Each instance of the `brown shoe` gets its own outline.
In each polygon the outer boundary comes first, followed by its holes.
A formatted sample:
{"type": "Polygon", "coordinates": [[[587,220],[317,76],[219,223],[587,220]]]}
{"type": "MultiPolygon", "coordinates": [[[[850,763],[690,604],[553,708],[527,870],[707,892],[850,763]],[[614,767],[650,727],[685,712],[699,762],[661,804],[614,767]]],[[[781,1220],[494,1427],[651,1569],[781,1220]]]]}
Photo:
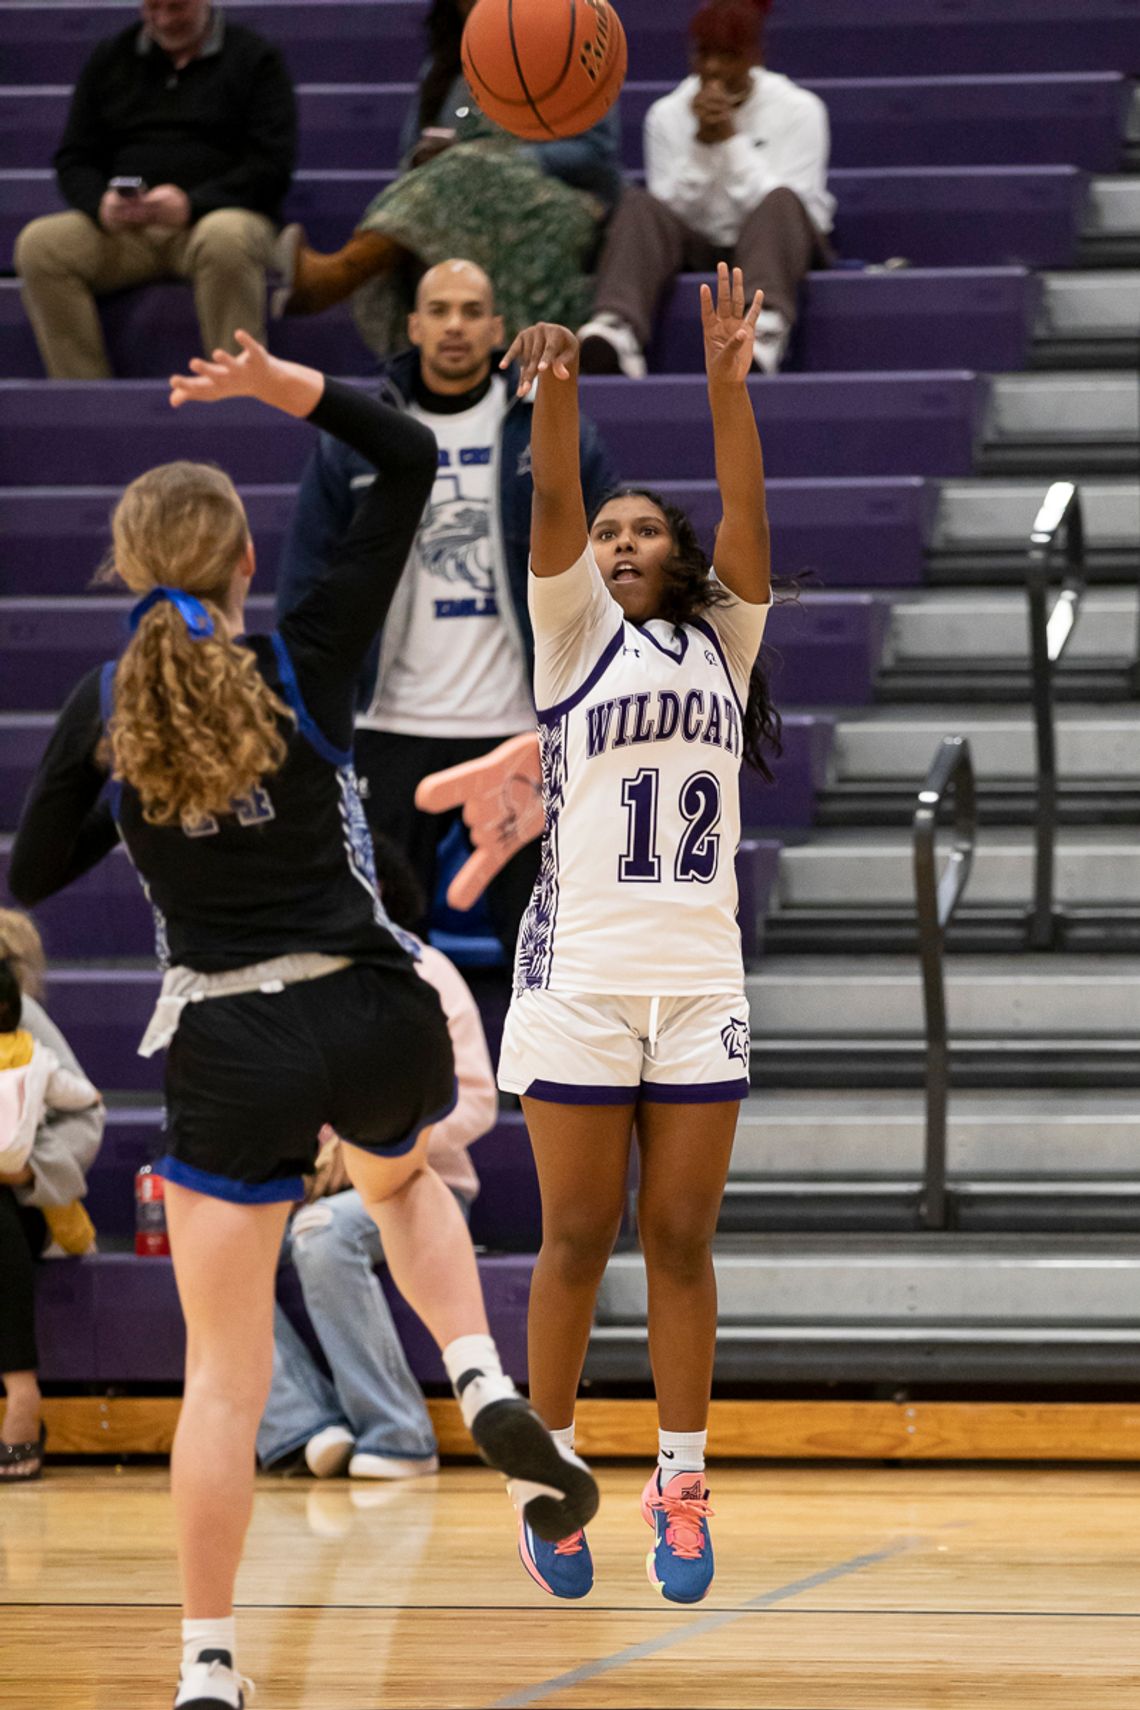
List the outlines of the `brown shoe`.
{"type": "Polygon", "coordinates": [[[323,254],[306,246],[304,228],[296,224],[283,228],[275,248],[274,265],[283,282],[271,295],[270,310],[273,319],[292,314],[312,314],[322,312],[344,300],[369,279],[391,267],[401,252],[391,239],[380,233],[357,231],[340,250],[332,254],[323,254]]]}

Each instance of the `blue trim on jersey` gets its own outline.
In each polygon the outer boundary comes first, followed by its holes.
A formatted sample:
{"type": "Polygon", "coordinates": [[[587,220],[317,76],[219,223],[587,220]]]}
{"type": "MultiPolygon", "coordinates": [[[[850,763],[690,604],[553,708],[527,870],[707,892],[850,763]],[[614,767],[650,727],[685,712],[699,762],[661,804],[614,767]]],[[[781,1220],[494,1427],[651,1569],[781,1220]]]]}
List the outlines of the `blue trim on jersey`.
{"type": "Polygon", "coordinates": [[[745,709],[741,701],[719,637],[714,629],[705,619],[693,619],[693,625],[714,647],[729,684],[734,699],[743,721],[745,713],[745,709]]]}
{"type": "MultiPolygon", "coordinates": [[[[109,726],[114,710],[114,683],[118,665],[118,660],[107,661],[102,667],[100,674],[100,710],[105,732],[109,730],[109,726]]],[[[109,780],[108,789],[112,816],[117,822],[121,816],[122,782],[112,776],[109,780]]]]}
{"type": "Polygon", "coordinates": [[[153,1165],[154,1173],[175,1184],[211,1197],[238,1204],[257,1205],[296,1201],[304,1197],[304,1182],[301,1176],[274,1179],[258,1183],[251,1183],[202,1170],[167,1153],[153,1165]]]}
{"type": "Polygon", "coordinates": [[[443,1106],[427,1116],[401,1140],[390,1144],[368,1144],[343,1136],[344,1141],[380,1158],[388,1158],[404,1156],[414,1148],[424,1130],[443,1120],[453,1112],[458,1102],[459,1092],[457,1079],[453,1078],[453,1086],[450,1098],[443,1106]]]}
{"type": "Polygon", "coordinates": [[[565,1083],[536,1079],[529,1084],[523,1096],[546,1101],[576,1105],[635,1105],[640,1091],[637,1086],[623,1087],[565,1083]]]}
{"type": "Polygon", "coordinates": [[[294,665],[285,642],[279,631],[273,630],[271,638],[280,671],[286,700],[296,717],[298,729],[303,737],[320,757],[339,769],[353,766],[353,752],[351,748],[344,750],[335,747],[319,728],[309,713],[302,696],[294,665]]]}
{"type": "Polygon", "coordinates": [[[546,724],[555,724],[584,699],[616,657],[624,642],[624,622],[607,646],[583,683],[573,694],[550,708],[538,709],[536,715],[539,722],[546,724]]]}
{"type": "Polygon", "coordinates": [[[674,633],[680,637],[681,644],[679,652],[675,652],[656,639],[649,630],[647,626],[634,625],[642,639],[649,641],[653,646],[674,664],[679,665],[683,662],[686,656],[689,644],[689,636],[684,628],[675,625],[674,633]]]}
{"type": "Polygon", "coordinates": [[[750,1093],[750,1081],[745,1077],[730,1081],[690,1084],[667,1084],[642,1081],[639,1091],[639,1097],[648,1103],[680,1104],[717,1103],[745,1099],[750,1093]]]}

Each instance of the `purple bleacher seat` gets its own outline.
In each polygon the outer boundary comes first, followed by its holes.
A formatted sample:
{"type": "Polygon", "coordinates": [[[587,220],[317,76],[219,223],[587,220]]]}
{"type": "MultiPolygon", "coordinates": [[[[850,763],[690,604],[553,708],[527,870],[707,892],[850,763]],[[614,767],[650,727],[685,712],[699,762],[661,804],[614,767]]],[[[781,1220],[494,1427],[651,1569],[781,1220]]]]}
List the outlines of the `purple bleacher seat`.
{"type": "MultiPolygon", "coordinates": [[[[83,1259],[48,1263],[38,1273],[37,1324],[41,1352],[40,1375],[45,1382],[132,1383],[176,1383],[181,1380],[185,1353],[185,1332],[170,1259],[137,1257],[131,1252],[103,1252],[83,1259]]],[[[505,1367],[519,1383],[526,1380],[526,1314],[533,1259],[527,1254],[480,1257],[479,1269],[490,1322],[505,1367]]],[[[386,1272],[381,1277],[414,1374],[421,1383],[443,1384],[446,1380],[436,1348],[417,1317],[396,1292],[386,1272]]],[[[292,1305],[288,1287],[283,1296],[292,1305]]]]}
{"type": "MultiPolygon", "coordinates": [[[[830,586],[910,585],[919,583],[937,496],[935,484],[913,477],[811,478],[768,481],[776,575],[811,573],[816,584],[830,586]]],[[[110,487],[0,487],[0,531],[5,543],[0,559],[0,595],[75,595],[84,589],[109,543],[108,518],[119,489],[110,487]]],[[[258,551],[258,587],[268,591],[274,584],[282,538],[294,509],[295,489],[290,485],[241,488],[258,551]]],[[[664,497],[688,510],[708,545],[721,511],[714,481],[659,482],[664,497]]]]}
{"type": "Polygon", "coordinates": [[[797,0],[795,7],[776,8],[766,30],[766,60],[773,68],[796,78],[1092,70],[1140,71],[1134,0],[925,0],[921,5],[912,0],[797,0]]]}
{"type": "MultiPolygon", "coordinates": [[[[1030,166],[900,167],[832,171],[830,183],[839,201],[835,241],[843,254],[871,262],[902,254],[919,266],[991,265],[1062,266],[1072,264],[1086,198],[1085,177],[1079,168],[1065,165],[1030,166]]],[[[287,218],[304,223],[310,242],[321,250],[336,250],[347,240],[373,196],[393,179],[391,171],[303,171],[295,179],[285,206],[287,218]]],[[[8,265],[19,229],[31,218],[64,206],[50,171],[0,171],[0,264],[8,265]]]]}
{"type": "MultiPolygon", "coordinates": [[[[109,517],[121,488],[105,486],[0,487],[0,535],[5,543],[0,558],[0,595],[76,595],[86,590],[108,547],[110,539],[109,517]]],[[[274,585],[281,543],[295,504],[294,484],[245,488],[242,495],[258,550],[257,587],[268,592],[274,585]]],[[[114,588],[95,589],[101,598],[113,598],[114,588]]]]}
{"type": "Polygon", "coordinates": [[[1086,202],[1086,176],[1076,167],[1058,165],[1029,167],[919,167],[833,172],[829,181],[839,203],[834,240],[842,254],[871,261],[900,255],[922,267],[1010,265],[1039,267],[1072,265],[1086,202]]]}
{"type": "MultiPolygon", "coordinates": [[[[164,385],[149,382],[55,383],[0,381],[0,456],[14,483],[66,484],[95,466],[107,481],[127,481],[152,461],[155,432],[161,431],[164,458],[201,458],[220,462],[240,484],[296,478],[312,446],[312,429],[244,399],[210,410],[171,412],[164,385]]],[[[988,389],[976,374],[948,371],[891,375],[783,376],[750,382],[764,428],[766,466],[771,476],[795,475],[808,468],[816,475],[963,475],[971,472],[975,439],[988,389]]],[[[677,481],[712,476],[712,442],[703,377],[651,377],[633,387],[621,378],[589,378],[582,382],[583,407],[597,423],[626,479],[677,481]]]]}
{"type": "MultiPolygon", "coordinates": [[[[767,29],[767,60],[775,68],[797,78],[1081,70],[1140,71],[1133,0],[932,0],[917,9],[913,0],[870,0],[856,8],[849,0],[799,0],[795,8],[776,9],[767,29]]],[[[422,0],[247,0],[229,13],[282,45],[296,81],[406,80],[415,76],[425,53],[422,0]]],[[[121,26],[122,8],[66,2],[50,5],[0,7],[0,57],[10,82],[70,82],[96,42],[121,26]]],[[[621,9],[638,77],[675,79],[684,71],[683,32],[692,7],[684,0],[626,0],[621,9]]]]}
{"type": "Polygon", "coordinates": [[[805,593],[797,600],[776,605],[767,625],[762,656],[768,670],[773,697],[781,708],[825,705],[870,705],[890,617],[889,603],[868,593],[805,593]]]}
{"type": "MultiPolygon", "coordinates": [[[[944,368],[1015,369],[1023,365],[1040,291],[1039,281],[1023,268],[837,272],[811,274],[789,368],[813,371],[889,371],[944,368]]],[[[198,352],[198,332],[190,287],[171,281],[104,297],[100,307],[113,368],[119,378],[164,378],[198,352]]],[[[338,374],[365,374],[375,360],[360,338],[347,303],[319,317],[288,317],[271,325],[269,343],[275,354],[338,374]]],[[[648,358],[654,373],[703,372],[703,346],[698,311],[700,275],[681,275],[664,303],[648,358]]],[[[0,374],[7,378],[40,378],[43,371],[16,281],[0,281],[0,374]]]]}
{"type": "MultiPolygon", "coordinates": [[[[153,912],[146,901],[139,879],[124,850],[116,850],[73,884],[35,908],[49,959],[148,959],[155,955],[155,930],[153,912]]],[[[0,837],[0,896],[5,895],[11,836],[0,837]]]]}
{"type": "MultiPolygon", "coordinates": [[[[972,368],[990,371],[1021,368],[1025,360],[1041,290],[1039,279],[1023,268],[904,269],[887,273],[838,270],[809,275],[788,368],[815,372],[892,371],[972,368]]],[[[702,275],[680,275],[664,303],[647,357],[653,373],[702,372],[704,364],[702,331],[696,308],[702,275]]]]}
{"type": "Polygon", "coordinates": [[[92,1080],[105,1092],[155,1092],[163,1086],[164,1054],[143,1059],[137,1051],[160,990],[160,976],[154,964],[144,967],[52,967],[47,984],[47,1008],[92,1080]]]}
{"type": "Polygon", "coordinates": [[[139,1169],[159,1156],[163,1152],[162,1133],[163,1113],[161,1103],[109,1107],[101,1146],[88,1174],[85,1203],[95,1225],[100,1242],[106,1247],[114,1243],[133,1243],[135,1228],[134,1178],[139,1169]]]}
{"type": "MultiPolygon", "coordinates": [[[[127,616],[134,602],[130,597],[81,595],[71,598],[28,597],[5,600],[0,606],[0,653],[5,661],[0,681],[0,711],[49,709],[63,703],[82,674],[120,653],[127,637],[127,616]]],[[[246,606],[249,631],[269,631],[274,625],[273,601],[268,595],[255,595],[246,606]]]]}
{"type": "MultiPolygon", "coordinates": [[[[1067,163],[1106,173],[1119,168],[1128,85],[1120,72],[1058,72],[1025,76],[840,77],[807,81],[829,108],[832,165],[838,167],[926,164],[961,165],[1067,163]]],[[[302,83],[299,87],[299,165],[304,170],[388,170],[398,165],[400,128],[416,91],[413,82],[302,83]]],[[[44,168],[49,164],[64,127],[71,91],[65,83],[0,88],[0,157],[8,168],[44,168]]],[[[651,104],[672,89],[686,70],[680,38],[673,77],[658,81],[628,80],[621,93],[622,155],[626,169],[641,169],[644,116],[651,104]]]]}
{"type": "Polygon", "coordinates": [[[30,777],[42,753],[54,722],[54,715],[12,717],[0,713],[0,827],[10,828],[16,824],[30,777]]]}
{"type": "Polygon", "coordinates": [[[759,954],[763,945],[765,922],[777,877],[782,844],[778,839],[760,838],[747,834],[742,836],[737,852],[736,867],[739,900],[738,909],[743,954],[746,964],[759,954]]]}
{"type": "Polygon", "coordinates": [[[774,828],[806,828],[814,822],[818,794],[826,784],[829,760],[834,732],[834,719],[819,713],[792,712],[783,719],[783,754],[773,765],[775,784],[767,784],[748,766],[741,771],[741,802],[742,824],[746,831],[774,828]]]}

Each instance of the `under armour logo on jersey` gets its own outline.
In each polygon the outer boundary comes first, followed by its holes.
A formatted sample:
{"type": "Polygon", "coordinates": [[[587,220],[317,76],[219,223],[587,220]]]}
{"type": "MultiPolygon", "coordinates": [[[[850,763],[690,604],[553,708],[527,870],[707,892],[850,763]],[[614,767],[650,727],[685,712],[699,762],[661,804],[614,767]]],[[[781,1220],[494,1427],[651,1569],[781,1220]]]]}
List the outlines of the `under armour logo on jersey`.
{"type": "Polygon", "coordinates": [[[623,646],[622,651],[623,657],[631,655],[638,658],[642,656],[639,648],[627,646],[623,646]]]}
{"type": "Polygon", "coordinates": [[[704,658],[708,664],[715,666],[718,662],[716,657],[712,651],[706,648],[704,651],[704,658]]]}
{"type": "Polygon", "coordinates": [[[738,1060],[747,1068],[749,1064],[751,1039],[749,1023],[741,1018],[731,1017],[729,1021],[721,1030],[721,1039],[730,1060],[738,1060]]]}

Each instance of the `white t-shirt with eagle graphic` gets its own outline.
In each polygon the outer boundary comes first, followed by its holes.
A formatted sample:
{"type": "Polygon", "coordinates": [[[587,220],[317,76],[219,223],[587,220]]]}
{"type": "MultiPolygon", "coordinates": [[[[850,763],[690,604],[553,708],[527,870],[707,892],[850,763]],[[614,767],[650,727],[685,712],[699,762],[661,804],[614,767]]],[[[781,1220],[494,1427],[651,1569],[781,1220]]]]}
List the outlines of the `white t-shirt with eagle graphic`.
{"type": "Polygon", "coordinates": [[[496,377],[484,398],[470,408],[451,414],[429,412],[412,403],[408,411],[432,429],[440,451],[437,477],[404,574],[410,581],[410,610],[398,651],[382,672],[372,703],[357,721],[362,728],[421,736],[450,737],[510,736],[533,726],[534,714],[525,661],[513,616],[503,612],[505,572],[497,561],[502,551],[496,524],[498,475],[496,449],[508,401],[504,383],[496,377]]]}
{"type": "Polygon", "coordinates": [[[739,784],[744,704],[770,606],[750,604],[732,595],[681,629],[659,619],[634,626],[609,594],[589,544],[580,559],[561,576],[529,578],[529,601],[536,642],[535,685],[547,820],[539,878],[520,932],[515,971],[515,989],[673,996],[741,992],[744,983],[734,862],[740,834],[739,784]]]}

